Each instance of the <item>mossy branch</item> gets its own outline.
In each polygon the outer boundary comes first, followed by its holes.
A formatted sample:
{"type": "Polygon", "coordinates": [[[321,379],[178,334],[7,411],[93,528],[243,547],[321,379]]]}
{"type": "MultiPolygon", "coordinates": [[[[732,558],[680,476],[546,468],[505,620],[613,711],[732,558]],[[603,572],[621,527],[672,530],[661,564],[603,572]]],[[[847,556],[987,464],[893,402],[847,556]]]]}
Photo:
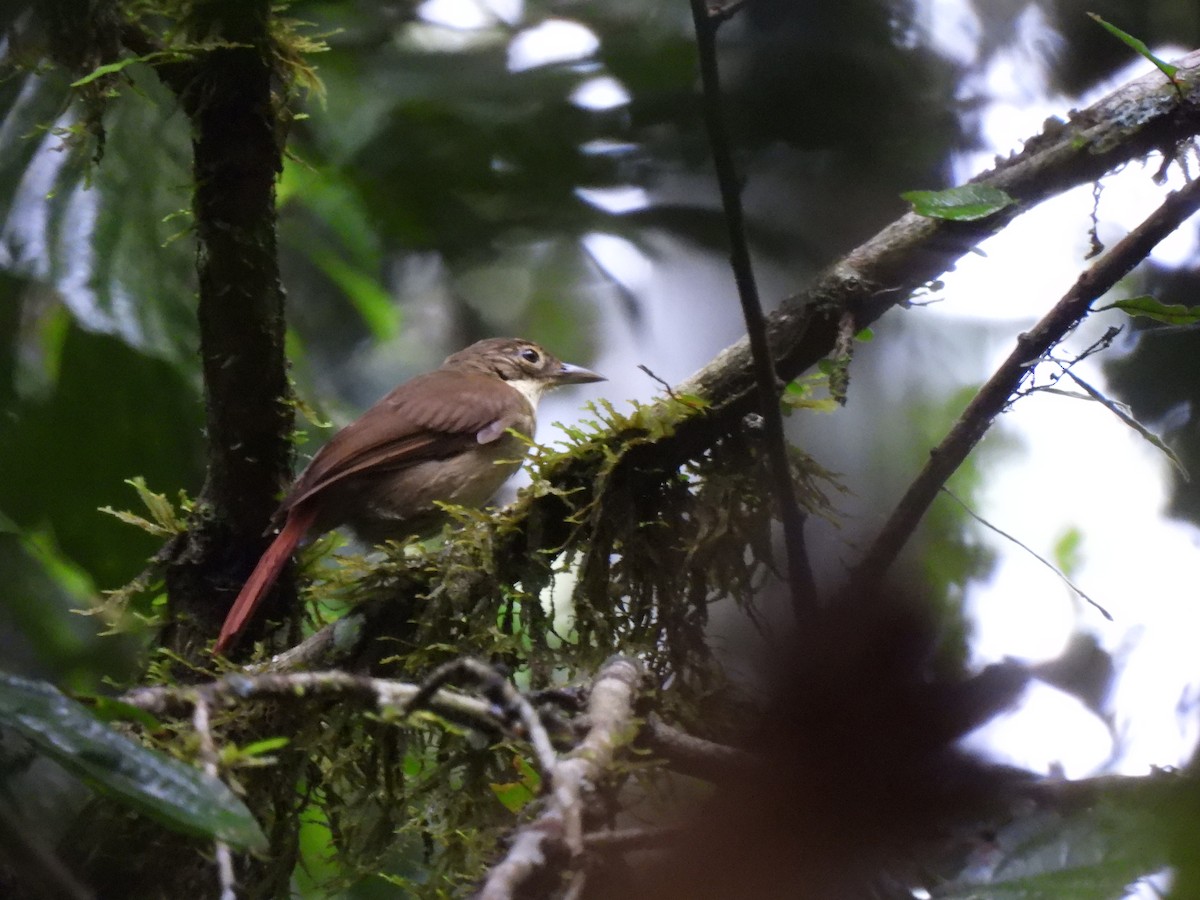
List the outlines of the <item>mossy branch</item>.
{"type": "MultiPolygon", "coordinates": [[[[525,580],[526,592],[549,581],[551,557],[579,540],[581,511],[598,508],[606,492],[635,485],[640,493],[665,489],[689,461],[702,460],[725,440],[753,444],[754,436],[740,421],[754,407],[753,359],[746,339],[729,347],[654,406],[636,409],[634,416],[611,415],[600,429],[542,466],[538,490],[529,492],[497,519],[486,541],[475,527],[450,538],[445,548],[423,568],[407,567],[401,578],[395,569],[363,587],[362,596],[369,599],[342,628],[342,640],[325,632],[275,663],[278,667],[364,661],[368,638],[391,637],[412,648],[414,599],[454,591],[459,609],[496,612],[500,587],[525,580]]],[[[848,321],[861,330],[945,272],[978,243],[1041,202],[1157,150],[1172,160],[1179,145],[1200,131],[1200,54],[1198,50],[1178,61],[1178,91],[1155,74],[1136,79],[1064,122],[1053,119],[1017,153],[971,181],[1004,190],[1016,202],[978,221],[948,221],[906,214],[831,266],[806,289],[786,299],[766,322],[779,377],[788,382],[836,351],[848,321]]]]}

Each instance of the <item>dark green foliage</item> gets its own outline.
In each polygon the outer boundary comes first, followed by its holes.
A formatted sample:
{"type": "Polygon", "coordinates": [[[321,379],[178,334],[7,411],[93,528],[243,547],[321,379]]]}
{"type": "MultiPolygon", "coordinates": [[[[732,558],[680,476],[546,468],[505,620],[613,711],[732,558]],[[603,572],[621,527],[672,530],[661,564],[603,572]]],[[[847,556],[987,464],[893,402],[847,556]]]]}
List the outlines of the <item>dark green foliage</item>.
{"type": "Polygon", "coordinates": [[[902,198],[912,203],[914,212],[924,216],[953,221],[972,221],[984,218],[1016,202],[1003,191],[984,185],[966,185],[961,187],[937,191],[911,191],[901,194],[902,198]]]}
{"type": "Polygon", "coordinates": [[[198,837],[222,840],[243,849],[266,850],[266,839],[254,818],[223,782],[197,768],[148,749],[98,722],[87,711],[47,684],[8,676],[0,678],[0,724],[23,734],[36,748],[99,791],[116,797],[175,830],[198,837]]]}
{"type": "Polygon", "coordinates": [[[157,543],[97,512],[101,506],[127,507],[130,493],[123,480],[142,473],[150,485],[197,484],[200,471],[200,408],[195,392],[167,363],[137,353],[116,339],[88,333],[65,321],[55,369],[43,393],[17,401],[8,411],[9,426],[0,432],[0,469],[21,476],[0,480],[0,510],[29,532],[47,528],[55,545],[70,559],[92,574],[100,588],[118,587],[138,572],[157,543]]]}

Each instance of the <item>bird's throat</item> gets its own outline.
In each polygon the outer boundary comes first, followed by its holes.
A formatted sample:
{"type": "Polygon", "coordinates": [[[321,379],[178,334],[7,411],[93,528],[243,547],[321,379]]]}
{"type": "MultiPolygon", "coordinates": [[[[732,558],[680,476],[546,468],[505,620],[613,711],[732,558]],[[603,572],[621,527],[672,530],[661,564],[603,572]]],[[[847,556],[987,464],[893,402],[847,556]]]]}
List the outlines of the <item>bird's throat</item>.
{"type": "Polygon", "coordinates": [[[512,379],[504,383],[516,390],[529,402],[531,409],[536,410],[543,395],[551,385],[545,379],[534,378],[512,379]]]}

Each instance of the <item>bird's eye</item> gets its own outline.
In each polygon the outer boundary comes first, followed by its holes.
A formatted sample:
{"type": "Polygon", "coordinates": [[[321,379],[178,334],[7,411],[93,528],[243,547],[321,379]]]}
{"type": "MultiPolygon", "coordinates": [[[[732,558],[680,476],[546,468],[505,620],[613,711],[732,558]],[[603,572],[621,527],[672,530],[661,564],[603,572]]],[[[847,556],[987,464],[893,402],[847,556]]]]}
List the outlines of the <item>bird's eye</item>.
{"type": "Polygon", "coordinates": [[[537,350],[530,348],[528,348],[521,351],[520,355],[522,359],[531,364],[537,364],[542,360],[537,350]]]}

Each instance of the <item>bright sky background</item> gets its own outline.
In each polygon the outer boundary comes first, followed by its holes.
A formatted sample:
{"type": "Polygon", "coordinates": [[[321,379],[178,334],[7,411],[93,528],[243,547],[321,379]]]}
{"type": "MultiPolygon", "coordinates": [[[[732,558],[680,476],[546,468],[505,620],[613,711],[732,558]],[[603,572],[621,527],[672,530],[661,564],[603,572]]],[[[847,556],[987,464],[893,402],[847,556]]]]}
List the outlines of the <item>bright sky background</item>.
{"type": "MultiPolygon", "coordinates": [[[[1200,686],[1193,641],[1200,622],[1195,573],[1200,560],[1200,535],[1192,525],[1164,519],[1170,465],[1164,456],[1098,404],[1043,394],[1022,399],[1005,419],[1005,427],[1019,436],[1023,450],[989,472],[980,513],[1045,556],[1069,527],[1083,530],[1083,563],[1072,579],[1114,615],[1111,624],[1085,605],[1028,553],[991,535],[985,538],[1002,554],[994,580],[970,592],[969,607],[979,626],[974,658],[982,665],[1008,656],[1034,661],[1056,657],[1077,627],[1090,632],[1114,655],[1120,671],[1108,704],[1118,738],[1077,700],[1052,688],[1037,684],[1018,711],[994,721],[977,740],[1005,760],[1045,773],[1057,762],[1069,777],[1084,777],[1106,768],[1131,775],[1187,761],[1198,739],[1196,710],[1185,708],[1200,686]]],[[[967,255],[947,277],[940,314],[1033,324],[1062,295],[1084,268],[1092,190],[1089,184],[1039,207],[981,246],[986,256],[967,255]]],[[[1129,79],[1154,69],[1141,59],[1078,99],[1051,94],[1045,74],[1046,55],[1059,43],[1032,4],[1017,25],[1026,38],[994,60],[978,83],[964,88],[987,99],[980,118],[987,147],[955,160],[956,181],[988,168],[995,155],[1020,149],[1020,139],[1038,133],[1045,118],[1090,104],[1129,79]]],[[[1177,167],[1161,189],[1151,182],[1157,158],[1105,178],[1099,209],[1101,239],[1110,245],[1138,224],[1182,180],[1177,167]]],[[[929,4],[933,34],[941,46],[963,59],[978,38],[978,25],[967,3],[935,0],[929,4]]],[[[1191,222],[1161,244],[1153,257],[1163,265],[1196,265],[1197,231],[1191,222]]],[[[1080,351],[1111,325],[1124,325],[1120,313],[1094,315],[1066,346],[1080,351]]],[[[1106,390],[1100,362],[1088,360],[1077,372],[1099,390],[1106,390]]],[[[1011,338],[995,346],[988,372],[1011,351],[1011,338]]],[[[1156,54],[1169,59],[1183,52],[1178,48],[1155,48],[1156,54]]]]}

